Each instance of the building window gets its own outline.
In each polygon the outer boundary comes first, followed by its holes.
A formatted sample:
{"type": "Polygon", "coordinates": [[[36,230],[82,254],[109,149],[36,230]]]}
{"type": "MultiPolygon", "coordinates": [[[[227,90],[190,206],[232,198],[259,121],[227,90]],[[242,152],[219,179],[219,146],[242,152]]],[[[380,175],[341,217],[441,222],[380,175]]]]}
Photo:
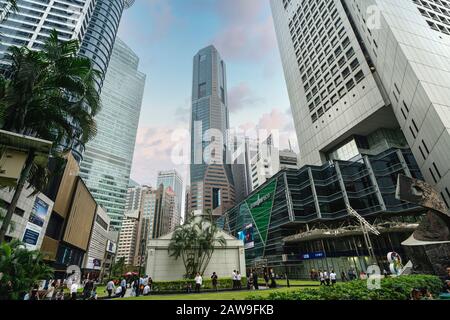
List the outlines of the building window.
{"type": "Polygon", "coordinates": [[[198,92],[199,98],[202,98],[206,96],[206,83],[201,83],[199,86],[199,94],[198,92]]]}

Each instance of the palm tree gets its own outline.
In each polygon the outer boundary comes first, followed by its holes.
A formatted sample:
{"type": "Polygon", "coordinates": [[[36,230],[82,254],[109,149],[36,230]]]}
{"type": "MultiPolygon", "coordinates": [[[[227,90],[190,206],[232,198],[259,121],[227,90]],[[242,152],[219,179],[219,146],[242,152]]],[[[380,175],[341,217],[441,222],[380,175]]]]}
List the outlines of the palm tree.
{"type": "MultiPolygon", "coordinates": [[[[0,82],[0,128],[22,134],[48,140],[53,142],[51,156],[58,158],[72,147],[75,141],[84,144],[96,135],[96,124],[94,118],[100,109],[100,100],[95,82],[96,78],[100,76],[100,72],[94,70],[91,60],[77,56],[78,48],[78,42],[74,40],[63,42],[59,40],[57,32],[53,30],[42,51],[34,51],[24,47],[11,47],[9,57],[11,64],[7,70],[8,78],[0,82]]],[[[16,187],[15,192],[0,230],[0,242],[3,240],[20,195],[26,182],[37,191],[42,191],[48,180],[50,173],[46,165],[35,161],[36,155],[34,150],[30,150],[16,187]]]]}
{"type": "Polygon", "coordinates": [[[177,259],[181,258],[186,270],[185,278],[193,278],[198,271],[202,275],[203,275],[210,262],[212,256],[215,250],[217,244],[223,246],[227,243],[222,236],[218,236],[219,230],[217,226],[213,223],[211,218],[205,217],[193,217],[183,225],[176,228],[174,232],[168,249],[169,251],[169,255],[177,259]]]}
{"type": "Polygon", "coordinates": [[[1,14],[0,15],[0,23],[6,20],[11,13],[15,13],[19,11],[17,4],[17,0],[7,0],[3,5],[1,14]]]}
{"type": "Polygon", "coordinates": [[[21,294],[27,291],[40,280],[47,279],[53,275],[53,270],[47,265],[43,261],[41,253],[38,251],[28,251],[20,241],[16,240],[9,243],[0,243],[0,300],[17,300],[21,294]]]}

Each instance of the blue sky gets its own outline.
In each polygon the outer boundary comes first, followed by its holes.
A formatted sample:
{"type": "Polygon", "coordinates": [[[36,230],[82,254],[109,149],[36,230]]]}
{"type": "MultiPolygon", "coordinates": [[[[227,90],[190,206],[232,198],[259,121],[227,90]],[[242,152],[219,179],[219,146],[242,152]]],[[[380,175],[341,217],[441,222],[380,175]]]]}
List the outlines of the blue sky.
{"type": "Polygon", "coordinates": [[[187,181],[187,165],[173,164],[171,157],[174,142],[170,139],[175,130],[189,129],[189,125],[192,73],[192,59],[199,49],[214,44],[227,64],[228,90],[231,126],[247,129],[252,128],[278,129],[287,133],[280,143],[287,145],[287,135],[295,145],[295,137],[286,87],[268,0],[136,0],[135,5],[124,13],[118,35],[140,56],[140,70],[147,74],[147,78],[131,177],[139,183],[153,185],[158,171],[176,168],[187,181]]]}

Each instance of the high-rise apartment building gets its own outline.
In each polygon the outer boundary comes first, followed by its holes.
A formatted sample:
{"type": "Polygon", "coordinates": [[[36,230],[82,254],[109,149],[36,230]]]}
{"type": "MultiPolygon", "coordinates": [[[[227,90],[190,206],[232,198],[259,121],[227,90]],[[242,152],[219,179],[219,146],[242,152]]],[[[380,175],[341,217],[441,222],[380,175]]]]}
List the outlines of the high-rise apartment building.
{"type": "Polygon", "coordinates": [[[137,254],[138,246],[138,237],[140,213],[139,211],[127,211],[125,214],[125,219],[123,220],[122,227],[119,234],[119,238],[117,247],[116,262],[122,258],[124,258],[125,265],[133,265],[135,260],[135,255],[137,254]]]}
{"type": "Polygon", "coordinates": [[[117,38],[103,86],[101,96],[103,108],[96,117],[97,125],[97,136],[87,144],[83,159],[81,163],[81,175],[98,203],[106,209],[111,219],[111,228],[120,229],[125,210],[126,198],[141,107],[146,76],[138,70],[139,58],[121,39],[117,38]]]}
{"type": "Polygon", "coordinates": [[[199,51],[194,57],[191,125],[191,164],[190,168],[191,210],[202,212],[210,210],[216,215],[220,215],[235,203],[235,194],[231,170],[231,166],[226,164],[227,156],[225,149],[226,132],[229,127],[229,116],[227,92],[226,67],[218,52],[214,46],[209,46],[199,51]]]}
{"type": "Polygon", "coordinates": [[[318,1],[284,0],[270,0],[300,148],[301,164],[321,164],[329,160],[349,160],[361,153],[376,154],[390,147],[410,147],[426,180],[437,187],[445,201],[450,204],[450,108],[448,102],[450,98],[450,27],[450,1],[381,0],[352,1],[348,0],[318,1]]]}
{"type": "Polygon", "coordinates": [[[170,217],[171,225],[171,231],[175,228],[181,220],[182,209],[183,189],[183,182],[180,176],[176,170],[172,170],[168,171],[162,171],[158,173],[157,182],[157,186],[163,185],[165,189],[170,187],[173,191],[175,195],[174,202],[173,212],[170,217]]]}

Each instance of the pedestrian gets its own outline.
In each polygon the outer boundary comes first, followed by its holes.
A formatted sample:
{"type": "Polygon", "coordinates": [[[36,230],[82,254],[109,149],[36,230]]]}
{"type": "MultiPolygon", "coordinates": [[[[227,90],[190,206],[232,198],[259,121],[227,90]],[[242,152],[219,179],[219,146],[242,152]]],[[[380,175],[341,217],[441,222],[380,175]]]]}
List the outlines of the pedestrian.
{"type": "Polygon", "coordinates": [[[232,277],[232,289],[235,290],[237,289],[237,275],[236,270],[233,270],[232,277]]]}
{"type": "Polygon", "coordinates": [[[96,300],[98,299],[97,290],[97,286],[94,285],[90,295],[89,300],[96,300]]]}
{"type": "Polygon", "coordinates": [[[58,292],[57,292],[55,296],[55,300],[64,300],[64,288],[62,287],[61,286],[58,292]]]}
{"type": "Polygon", "coordinates": [[[153,280],[150,276],[148,279],[148,284],[150,288],[150,291],[153,291],[153,280]]]}
{"type": "Polygon", "coordinates": [[[254,283],[253,282],[253,273],[250,273],[247,279],[247,288],[248,290],[252,290],[253,288],[254,283]]]}
{"type": "Polygon", "coordinates": [[[320,285],[325,285],[325,279],[324,272],[320,270],[319,271],[320,285]]]}
{"type": "Polygon", "coordinates": [[[36,283],[33,287],[29,296],[29,300],[40,300],[39,295],[39,287],[36,283]]]}
{"type": "Polygon", "coordinates": [[[344,283],[345,282],[348,280],[345,272],[343,270],[341,273],[341,279],[344,283]]]}
{"type": "Polygon", "coordinates": [[[324,277],[326,284],[326,286],[330,286],[330,278],[329,273],[328,271],[324,271],[324,277]]]}
{"type": "Polygon", "coordinates": [[[236,282],[237,280],[237,288],[238,290],[242,289],[242,277],[239,271],[237,271],[236,280],[237,278],[236,282]]]}
{"type": "Polygon", "coordinates": [[[192,285],[189,281],[186,286],[186,291],[189,295],[192,291],[192,285]]]}
{"type": "Polygon", "coordinates": [[[75,300],[77,299],[78,287],[78,283],[75,281],[73,281],[71,286],[70,289],[71,296],[71,300],[75,300]]]}
{"type": "Polygon", "coordinates": [[[268,288],[269,286],[269,276],[267,272],[268,271],[265,271],[263,276],[264,278],[265,283],[265,287],[268,288]]]}
{"type": "Polygon", "coordinates": [[[200,289],[202,285],[202,278],[200,274],[201,273],[197,273],[196,277],[195,278],[195,291],[196,293],[200,293],[200,289]]]}
{"type": "Polygon", "coordinates": [[[46,292],[45,299],[46,300],[53,300],[56,293],[55,284],[54,280],[49,286],[49,287],[46,292]]]}
{"type": "Polygon", "coordinates": [[[83,300],[89,299],[91,295],[91,291],[93,290],[94,284],[92,280],[88,280],[85,284],[83,290],[83,300]]]}
{"type": "Polygon", "coordinates": [[[115,285],[112,279],[111,278],[107,284],[106,289],[108,293],[108,298],[111,298],[112,294],[113,293],[115,289],[115,285]]]}
{"type": "Polygon", "coordinates": [[[259,290],[258,278],[258,274],[256,270],[253,275],[253,283],[255,290],[259,290]]]}
{"type": "Polygon", "coordinates": [[[127,289],[127,282],[125,278],[123,278],[120,285],[122,289],[121,292],[121,297],[123,298],[125,296],[127,289]]]}
{"type": "Polygon", "coordinates": [[[270,271],[270,279],[271,283],[270,284],[270,288],[275,288],[277,287],[276,280],[276,276],[272,268],[270,271]]]}
{"type": "Polygon", "coordinates": [[[433,296],[429,290],[427,290],[429,289],[425,287],[420,289],[421,295],[421,300],[434,300],[433,296]]]}
{"type": "Polygon", "coordinates": [[[330,274],[331,285],[334,286],[336,284],[337,280],[337,276],[334,270],[332,270],[330,274]]]}
{"type": "Polygon", "coordinates": [[[214,291],[218,291],[218,286],[217,288],[218,281],[218,277],[216,273],[217,272],[213,272],[212,276],[211,277],[212,283],[212,287],[214,291]]]}

